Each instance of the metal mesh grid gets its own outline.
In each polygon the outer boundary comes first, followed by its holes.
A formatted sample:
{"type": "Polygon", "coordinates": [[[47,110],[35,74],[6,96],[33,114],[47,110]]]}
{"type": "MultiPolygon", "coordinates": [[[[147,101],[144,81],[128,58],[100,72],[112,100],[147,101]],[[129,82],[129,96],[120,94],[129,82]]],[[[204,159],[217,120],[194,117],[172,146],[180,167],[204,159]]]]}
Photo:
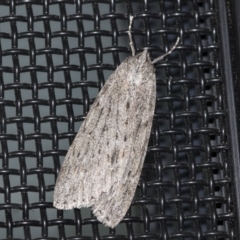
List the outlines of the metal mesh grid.
{"type": "Polygon", "coordinates": [[[217,19],[215,2],[211,0],[206,1],[124,0],[79,1],[62,0],[42,1],[33,0],[19,1],[10,1],[0,1],[0,38],[0,111],[1,129],[0,134],[1,146],[0,161],[2,166],[0,170],[1,183],[0,188],[0,231],[1,239],[203,239],[234,239],[235,231],[233,212],[231,162],[228,155],[226,116],[224,97],[224,87],[220,71],[218,39],[216,28],[217,19]],[[137,51],[148,48],[153,58],[167,51],[179,35],[182,40],[175,52],[156,65],[157,83],[157,105],[149,148],[136,195],[127,215],[115,230],[103,227],[93,216],[89,209],[66,211],[58,211],[52,207],[52,195],[56,178],[65,154],[97,94],[109,75],[130,52],[127,33],[129,14],[136,16],[132,33],[137,51]]]}

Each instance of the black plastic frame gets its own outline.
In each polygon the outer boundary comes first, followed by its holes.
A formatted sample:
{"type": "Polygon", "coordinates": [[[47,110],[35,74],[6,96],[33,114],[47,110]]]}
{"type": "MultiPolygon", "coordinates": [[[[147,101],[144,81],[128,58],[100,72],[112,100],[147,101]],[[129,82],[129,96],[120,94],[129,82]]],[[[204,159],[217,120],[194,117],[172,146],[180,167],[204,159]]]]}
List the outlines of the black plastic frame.
{"type": "Polygon", "coordinates": [[[219,23],[220,37],[221,41],[222,69],[223,76],[225,80],[226,94],[228,113],[229,133],[230,147],[230,151],[233,162],[235,198],[235,203],[236,239],[240,239],[240,144],[239,140],[240,132],[240,72],[239,64],[240,60],[240,17],[239,13],[240,7],[240,1],[236,0],[232,0],[224,1],[218,0],[219,23]]]}

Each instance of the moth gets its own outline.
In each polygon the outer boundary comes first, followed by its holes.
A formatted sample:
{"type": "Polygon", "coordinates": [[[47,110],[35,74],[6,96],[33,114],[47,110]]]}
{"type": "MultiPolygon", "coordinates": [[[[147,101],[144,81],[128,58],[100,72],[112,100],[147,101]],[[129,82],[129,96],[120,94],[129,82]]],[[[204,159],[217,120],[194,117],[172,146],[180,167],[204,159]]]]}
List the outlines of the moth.
{"type": "Polygon", "coordinates": [[[133,17],[130,17],[129,31],[128,31],[132,56],[123,61],[119,67],[113,72],[101,90],[94,102],[86,118],[82,124],[72,144],[69,149],[57,178],[54,194],[54,206],[59,209],[69,209],[76,208],[91,207],[98,220],[107,226],[113,228],[123,219],[130,206],[132,200],[139,180],[148,145],[155,107],[156,97],[156,81],[154,63],[160,60],[173,51],[179,42],[179,38],[171,50],[165,54],[151,61],[149,54],[146,50],[136,55],[131,34],[131,29],[133,17]]]}

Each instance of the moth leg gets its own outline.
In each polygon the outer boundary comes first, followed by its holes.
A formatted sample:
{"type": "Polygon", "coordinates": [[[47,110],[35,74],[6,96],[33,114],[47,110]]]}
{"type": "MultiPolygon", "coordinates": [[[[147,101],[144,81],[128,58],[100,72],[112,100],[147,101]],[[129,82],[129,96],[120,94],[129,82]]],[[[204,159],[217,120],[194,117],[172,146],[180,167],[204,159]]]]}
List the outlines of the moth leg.
{"type": "Polygon", "coordinates": [[[135,17],[131,16],[130,15],[130,20],[128,33],[129,37],[129,44],[132,52],[132,56],[135,56],[135,50],[132,38],[132,36],[131,32],[133,19],[135,17]]]}
{"type": "Polygon", "coordinates": [[[174,45],[168,52],[163,55],[158,57],[159,58],[155,58],[152,62],[152,64],[153,64],[159,61],[165,57],[166,56],[172,53],[173,50],[174,52],[174,50],[177,46],[180,40],[179,36],[178,38],[174,45]]]}

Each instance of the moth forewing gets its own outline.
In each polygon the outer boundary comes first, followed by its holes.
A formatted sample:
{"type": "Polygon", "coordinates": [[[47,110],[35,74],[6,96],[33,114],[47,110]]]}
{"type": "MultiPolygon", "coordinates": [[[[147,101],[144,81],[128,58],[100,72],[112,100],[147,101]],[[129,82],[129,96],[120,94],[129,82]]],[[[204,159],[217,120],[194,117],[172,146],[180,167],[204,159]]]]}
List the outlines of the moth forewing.
{"type": "MultiPolygon", "coordinates": [[[[156,97],[156,80],[153,66],[148,55],[146,58],[141,58],[143,52],[135,57],[128,58],[128,71],[126,71],[128,77],[133,71],[137,83],[133,83],[133,87],[129,86],[129,93],[120,93],[129,101],[127,107],[122,104],[117,105],[121,110],[124,108],[129,108],[121,112],[128,117],[128,122],[129,128],[121,128],[124,130],[121,133],[122,136],[128,136],[123,143],[119,144],[116,149],[122,153],[117,159],[117,164],[111,166],[115,169],[112,172],[112,187],[110,191],[102,194],[94,206],[93,211],[97,218],[106,225],[113,228],[122,220],[128,210],[134,195],[141,172],[147,149],[152,123],[154,112],[156,97]]],[[[124,81],[124,79],[119,79],[120,83],[124,81]]]]}

